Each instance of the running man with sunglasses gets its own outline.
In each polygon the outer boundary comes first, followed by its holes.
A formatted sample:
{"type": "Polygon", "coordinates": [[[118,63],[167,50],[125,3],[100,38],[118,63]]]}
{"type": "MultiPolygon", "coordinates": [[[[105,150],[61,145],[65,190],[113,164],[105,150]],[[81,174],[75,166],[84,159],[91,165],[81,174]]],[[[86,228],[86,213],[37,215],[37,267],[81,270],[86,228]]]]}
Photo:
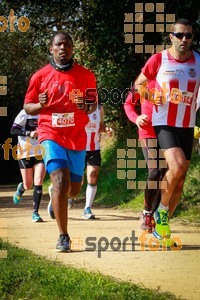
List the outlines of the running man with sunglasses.
{"type": "Polygon", "coordinates": [[[172,45],[171,47],[159,53],[155,54],[148,59],[140,74],[134,83],[135,93],[143,87],[145,82],[149,80],[155,80],[155,88],[146,91],[149,96],[149,100],[154,104],[152,116],[152,123],[161,149],[163,149],[168,168],[162,181],[161,196],[161,201],[159,206],[154,215],[156,224],[155,227],[154,236],[160,240],[166,237],[170,237],[170,232],[169,219],[176,207],[181,196],[186,175],[190,164],[192,149],[196,114],[197,96],[200,84],[200,58],[199,54],[191,50],[191,46],[193,38],[193,29],[191,23],[185,19],[178,19],[174,25],[173,32],[169,35],[172,45]]]}

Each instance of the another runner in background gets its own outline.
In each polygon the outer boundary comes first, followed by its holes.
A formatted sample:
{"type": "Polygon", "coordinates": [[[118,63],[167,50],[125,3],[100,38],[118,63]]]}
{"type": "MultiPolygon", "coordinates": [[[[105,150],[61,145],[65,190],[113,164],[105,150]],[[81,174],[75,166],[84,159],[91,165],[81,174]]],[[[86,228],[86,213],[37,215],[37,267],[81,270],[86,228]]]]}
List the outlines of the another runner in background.
{"type": "Polygon", "coordinates": [[[19,183],[16,191],[13,197],[13,201],[16,205],[22,200],[22,196],[25,191],[31,189],[34,183],[33,196],[33,205],[32,222],[44,222],[39,213],[38,213],[42,196],[42,186],[44,178],[46,173],[44,165],[42,158],[42,153],[40,149],[40,145],[37,138],[38,136],[37,128],[38,126],[38,116],[33,116],[26,114],[25,110],[21,110],[19,114],[17,115],[11,128],[11,134],[17,136],[18,136],[18,149],[17,154],[18,162],[22,178],[22,182],[19,183]]]}
{"type": "MultiPolygon", "coordinates": [[[[144,157],[145,158],[148,170],[148,177],[146,182],[146,186],[144,192],[144,209],[141,218],[141,228],[150,232],[154,231],[155,223],[153,215],[158,206],[160,202],[161,196],[161,192],[159,186],[162,179],[166,170],[166,167],[161,166],[160,153],[160,149],[152,124],[152,116],[153,104],[149,101],[144,98],[140,98],[139,93],[135,95],[134,99],[131,91],[127,97],[125,102],[124,107],[126,114],[130,121],[136,124],[138,128],[138,133],[141,144],[144,157]],[[141,112],[138,112],[137,106],[139,101],[140,108],[141,112]]],[[[149,89],[155,87],[155,81],[150,81],[152,82],[148,82],[147,87],[149,89]]]]}
{"type": "Polygon", "coordinates": [[[98,176],[101,165],[100,137],[101,133],[108,133],[111,137],[113,132],[111,128],[105,126],[104,121],[104,109],[102,105],[98,105],[97,109],[93,113],[88,114],[89,118],[89,122],[85,127],[87,135],[87,139],[86,154],[85,162],[87,182],[86,193],[86,201],[84,210],[83,214],[83,218],[88,219],[94,219],[95,215],[92,213],[91,209],[97,190],[98,176]]]}

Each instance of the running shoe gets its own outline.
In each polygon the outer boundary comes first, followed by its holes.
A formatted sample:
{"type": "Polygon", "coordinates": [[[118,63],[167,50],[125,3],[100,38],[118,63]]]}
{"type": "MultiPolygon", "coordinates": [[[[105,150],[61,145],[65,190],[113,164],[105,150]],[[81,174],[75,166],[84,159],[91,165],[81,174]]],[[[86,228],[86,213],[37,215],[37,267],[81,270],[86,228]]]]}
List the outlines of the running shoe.
{"type": "Polygon", "coordinates": [[[71,243],[70,238],[68,234],[64,235],[61,234],[57,242],[56,249],[57,252],[70,252],[71,248],[71,243]]]}
{"type": "Polygon", "coordinates": [[[83,218],[88,220],[89,219],[95,219],[95,215],[91,212],[91,208],[89,207],[88,207],[84,210],[83,214],[83,218]]]}
{"type": "Polygon", "coordinates": [[[37,222],[43,222],[43,220],[39,214],[37,214],[39,213],[34,211],[32,215],[32,222],[36,223],[37,222]]]}
{"type": "Polygon", "coordinates": [[[163,210],[158,210],[154,213],[155,225],[155,229],[153,233],[154,237],[155,237],[160,240],[164,238],[170,238],[171,232],[170,233],[169,218],[169,211],[163,210]]]}
{"type": "Polygon", "coordinates": [[[24,192],[25,191],[23,186],[23,182],[22,182],[20,183],[19,183],[16,191],[13,196],[13,200],[14,204],[17,204],[22,201],[22,196],[24,192]]]}
{"type": "Polygon", "coordinates": [[[52,186],[51,184],[48,188],[48,189],[50,200],[47,207],[47,211],[49,216],[53,219],[55,219],[55,216],[52,205],[52,186]]]}
{"type": "Polygon", "coordinates": [[[147,232],[152,233],[154,231],[155,227],[155,221],[153,216],[151,212],[143,212],[141,216],[141,229],[144,230],[149,231],[147,232]]]}

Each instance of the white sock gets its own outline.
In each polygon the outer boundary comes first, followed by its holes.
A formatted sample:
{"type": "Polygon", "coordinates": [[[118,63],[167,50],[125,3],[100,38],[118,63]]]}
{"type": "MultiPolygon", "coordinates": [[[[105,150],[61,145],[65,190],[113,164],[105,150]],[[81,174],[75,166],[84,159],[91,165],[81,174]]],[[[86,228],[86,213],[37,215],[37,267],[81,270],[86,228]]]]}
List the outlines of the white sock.
{"type": "Polygon", "coordinates": [[[143,212],[143,214],[152,214],[152,211],[150,211],[152,210],[148,211],[144,209],[143,212]]]}
{"type": "Polygon", "coordinates": [[[159,210],[164,210],[168,211],[169,210],[169,206],[165,206],[161,203],[160,202],[158,209],[159,210]]]}
{"type": "Polygon", "coordinates": [[[87,207],[91,207],[95,197],[97,190],[97,185],[93,185],[87,184],[86,193],[86,199],[85,210],[87,207]]]}

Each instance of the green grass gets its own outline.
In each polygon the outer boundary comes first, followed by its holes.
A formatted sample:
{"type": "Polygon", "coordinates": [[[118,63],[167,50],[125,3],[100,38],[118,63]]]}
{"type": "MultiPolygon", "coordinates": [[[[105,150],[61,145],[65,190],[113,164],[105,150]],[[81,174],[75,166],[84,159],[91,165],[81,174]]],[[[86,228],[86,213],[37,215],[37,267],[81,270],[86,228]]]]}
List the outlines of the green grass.
{"type": "MultiPolygon", "coordinates": [[[[69,300],[73,299],[78,300],[94,300],[103,300],[110,299],[114,300],[131,299],[143,300],[147,299],[156,300],[168,300],[177,299],[172,295],[170,294],[143,288],[133,284],[120,281],[107,276],[103,276],[99,273],[90,273],[83,270],[78,270],[74,268],[65,266],[55,261],[48,261],[41,257],[33,254],[29,251],[12,246],[0,240],[0,249],[7,250],[8,255],[6,259],[0,259],[0,299],[3,300],[55,300],[69,300]]],[[[69,253],[65,255],[70,255],[69,253]]]]}

